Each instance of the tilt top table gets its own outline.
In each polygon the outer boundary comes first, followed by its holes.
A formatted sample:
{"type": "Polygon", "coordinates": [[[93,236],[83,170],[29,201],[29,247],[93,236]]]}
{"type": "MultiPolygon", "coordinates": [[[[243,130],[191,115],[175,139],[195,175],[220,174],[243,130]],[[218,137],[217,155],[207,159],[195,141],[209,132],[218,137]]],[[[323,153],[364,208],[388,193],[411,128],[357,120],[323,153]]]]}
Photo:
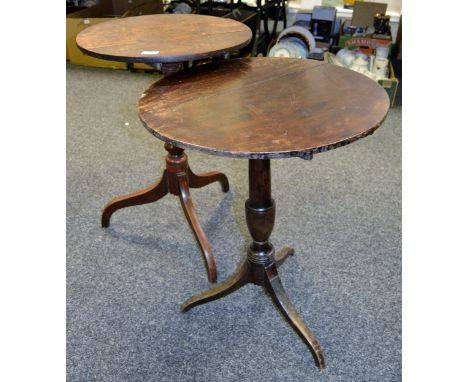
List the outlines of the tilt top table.
{"type": "MultiPolygon", "coordinates": [[[[76,41],[77,45],[84,53],[97,58],[132,63],[145,63],[163,72],[166,76],[182,69],[184,62],[221,56],[245,46],[250,42],[252,35],[251,30],[243,24],[234,20],[209,16],[174,14],[158,14],[117,19],[90,27],[78,34],[76,41]]],[[[184,150],[175,144],[167,143],[164,148],[169,152],[166,158],[166,168],[160,181],[146,189],[112,199],[103,209],[101,221],[102,227],[108,227],[113,213],[121,208],[155,202],[169,193],[179,196],[184,212],[203,254],[209,282],[216,282],[217,276],[216,265],[211,246],[200,224],[194,208],[189,189],[200,188],[217,181],[221,183],[223,192],[229,191],[229,184],[226,176],[218,171],[195,175],[190,168],[184,150]]]]}
{"type": "Polygon", "coordinates": [[[197,67],[162,80],[150,87],[139,101],[140,119],[150,132],[167,143],[215,155],[249,159],[249,196],[245,204],[246,222],[253,240],[248,250],[247,257],[236,272],[224,282],[207,291],[188,299],[180,308],[184,312],[197,305],[225,296],[250,282],[264,287],[285,317],[310,348],[319,367],[323,368],[325,364],[321,348],[314,335],[307,327],[290,301],[282,285],[277,268],[295,250],[287,247],[277,254],[269,239],[275,221],[275,203],[271,195],[270,158],[298,157],[311,160],[313,154],[339,147],[371,134],[383,121],[388,111],[389,101],[387,94],[377,83],[360,74],[344,68],[316,61],[278,58],[248,58],[197,67]]]}

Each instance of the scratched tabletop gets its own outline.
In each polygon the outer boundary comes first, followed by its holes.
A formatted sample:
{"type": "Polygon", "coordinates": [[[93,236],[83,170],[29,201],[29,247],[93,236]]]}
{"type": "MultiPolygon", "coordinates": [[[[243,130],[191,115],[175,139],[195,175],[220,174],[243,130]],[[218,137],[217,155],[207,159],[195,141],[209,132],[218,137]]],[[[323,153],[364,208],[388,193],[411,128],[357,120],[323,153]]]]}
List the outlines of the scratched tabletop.
{"type": "Polygon", "coordinates": [[[386,92],[379,84],[359,73],[340,67],[318,61],[284,58],[244,58],[198,66],[163,79],[146,90],[139,102],[140,119],[149,131],[162,140],[183,148],[201,151],[216,155],[257,159],[293,157],[311,158],[313,154],[348,144],[373,132],[384,120],[389,108],[389,100],[386,92]]]}
{"type": "Polygon", "coordinates": [[[191,14],[157,14],[115,19],[89,27],[78,34],[76,41],[79,48],[85,53],[91,56],[109,60],[133,63],[144,63],[151,64],[158,63],[181,62],[218,56],[242,48],[250,42],[252,35],[250,28],[243,24],[234,20],[217,17],[191,14]]]}

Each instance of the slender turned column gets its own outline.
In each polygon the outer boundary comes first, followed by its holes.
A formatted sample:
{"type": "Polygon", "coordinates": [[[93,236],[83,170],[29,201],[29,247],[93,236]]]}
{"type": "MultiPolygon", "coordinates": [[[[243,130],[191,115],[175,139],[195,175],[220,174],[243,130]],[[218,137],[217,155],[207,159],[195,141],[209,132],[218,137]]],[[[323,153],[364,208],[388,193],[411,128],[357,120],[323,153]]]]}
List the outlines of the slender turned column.
{"type": "Polygon", "coordinates": [[[247,225],[253,240],[249,248],[247,256],[249,261],[254,264],[265,266],[274,262],[274,249],[269,239],[274,226],[275,214],[275,203],[271,196],[271,184],[270,159],[251,159],[249,162],[249,197],[245,204],[247,225]]]}
{"type": "Polygon", "coordinates": [[[180,174],[185,175],[188,170],[188,162],[187,157],[183,149],[172,145],[173,144],[166,143],[164,147],[168,153],[166,157],[167,170],[168,174],[168,188],[170,193],[174,195],[180,195],[179,179],[177,175],[180,174]]]}
{"type": "Polygon", "coordinates": [[[294,253],[293,249],[287,247],[280,252],[275,260],[275,251],[269,239],[274,226],[275,214],[275,203],[271,196],[271,184],[270,163],[269,159],[262,160],[256,159],[249,159],[249,197],[245,204],[247,225],[253,240],[248,250],[247,258],[230,278],[213,288],[190,298],[182,304],[181,311],[185,312],[197,305],[212,301],[232,293],[250,282],[264,287],[283,315],[310,348],[319,367],[324,369],[325,363],[320,346],[314,335],[306,325],[293,305],[286,293],[279,277],[277,268],[286,258],[294,253]]]}

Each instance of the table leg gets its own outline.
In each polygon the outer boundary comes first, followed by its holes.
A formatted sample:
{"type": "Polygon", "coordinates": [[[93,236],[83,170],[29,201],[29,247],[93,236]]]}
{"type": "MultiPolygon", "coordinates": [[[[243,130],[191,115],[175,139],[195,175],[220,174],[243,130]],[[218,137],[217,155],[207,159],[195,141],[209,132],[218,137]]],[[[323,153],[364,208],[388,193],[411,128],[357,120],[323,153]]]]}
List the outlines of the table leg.
{"type": "Polygon", "coordinates": [[[319,368],[323,369],[325,364],[321,348],[314,335],[305,324],[292,304],[283,287],[277,271],[277,265],[281,264],[286,258],[294,254],[294,250],[288,247],[284,248],[276,257],[273,245],[268,241],[274,225],[275,215],[275,203],[271,196],[271,187],[270,164],[269,160],[251,159],[249,163],[249,197],[245,204],[247,225],[253,240],[247,252],[247,258],[242,264],[238,271],[227,280],[215,287],[190,298],[182,304],[181,311],[185,312],[193,307],[222,297],[235,291],[247,283],[252,283],[264,287],[285,318],[306,343],[310,349],[319,368]]]}
{"type": "Polygon", "coordinates": [[[111,217],[114,212],[122,208],[155,202],[169,193],[180,197],[181,203],[186,217],[195,236],[204,257],[209,282],[216,282],[217,276],[216,265],[211,246],[198,220],[192,201],[189,188],[200,188],[217,181],[221,183],[223,192],[229,191],[229,183],[227,178],[224,174],[217,172],[213,172],[197,175],[190,170],[187,157],[183,149],[177,147],[170,144],[165,144],[165,148],[168,152],[166,159],[166,168],[160,181],[146,189],[112,199],[104,208],[101,217],[101,223],[104,228],[109,226],[111,217]]]}
{"type": "Polygon", "coordinates": [[[210,172],[199,174],[194,174],[188,166],[188,170],[189,188],[200,188],[210,184],[217,181],[220,182],[223,192],[229,192],[229,183],[227,178],[225,174],[218,172],[210,172]]]}
{"type": "Polygon", "coordinates": [[[198,305],[206,303],[217,299],[225,296],[235,291],[243,286],[251,280],[249,280],[250,270],[250,265],[248,261],[244,261],[238,271],[236,272],[229,278],[227,280],[208,290],[190,298],[185,302],[181,306],[181,311],[185,312],[194,307],[198,305]]]}
{"type": "Polygon", "coordinates": [[[217,272],[215,260],[212,254],[212,248],[200,224],[193,205],[189,189],[189,186],[186,175],[178,175],[180,193],[179,197],[187,220],[203,253],[209,281],[213,283],[216,282],[217,276],[217,272]]]}
{"type": "Polygon", "coordinates": [[[108,227],[110,223],[110,219],[113,213],[119,209],[131,206],[141,205],[155,202],[165,196],[168,192],[167,175],[165,170],[160,181],[153,185],[145,189],[132,193],[114,198],[104,207],[101,218],[101,223],[102,227],[108,227]]]}
{"type": "Polygon", "coordinates": [[[293,248],[289,247],[285,247],[277,253],[275,255],[275,262],[277,266],[280,266],[289,256],[293,256],[295,252],[293,248]]]}
{"type": "Polygon", "coordinates": [[[265,284],[266,288],[279,310],[305,342],[311,350],[316,362],[321,370],[325,367],[325,363],[322,351],[320,345],[315,336],[306,325],[293,305],[284,289],[276,268],[276,265],[273,263],[265,268],[266,276],[265,284]]]}

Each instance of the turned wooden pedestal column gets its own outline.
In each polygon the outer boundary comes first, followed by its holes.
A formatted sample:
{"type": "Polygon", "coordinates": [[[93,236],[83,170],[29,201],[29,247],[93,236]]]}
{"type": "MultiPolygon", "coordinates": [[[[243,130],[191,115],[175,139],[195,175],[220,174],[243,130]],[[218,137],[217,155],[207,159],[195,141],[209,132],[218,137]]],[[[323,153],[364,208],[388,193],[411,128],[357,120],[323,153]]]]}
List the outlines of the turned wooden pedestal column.
{"type": "Polygon", "coordinates": [[[297,312],[286,293],[279,277],[277,267],[289,256],[294,254],[294,250],[286,247],[275,256],[275,250],[269,239],[274,226],[275,216],[275,203],[271,196],[270,159],[259,160],[251,159],[249,163],[249,197],[245,203],[246,219],[249,230],[253,240],[247,252],[247,258],[236,273],[227,280],[212,289],[190,298],[181,307],[182,312],[186,312],[193,307],[222,297],[233,292],[248,283],[252,283],[264,287],[283,315],[310,348],[319,368],[325,368],[325,363],[321,348],[313,333],[308,328],[297,312]]]}

